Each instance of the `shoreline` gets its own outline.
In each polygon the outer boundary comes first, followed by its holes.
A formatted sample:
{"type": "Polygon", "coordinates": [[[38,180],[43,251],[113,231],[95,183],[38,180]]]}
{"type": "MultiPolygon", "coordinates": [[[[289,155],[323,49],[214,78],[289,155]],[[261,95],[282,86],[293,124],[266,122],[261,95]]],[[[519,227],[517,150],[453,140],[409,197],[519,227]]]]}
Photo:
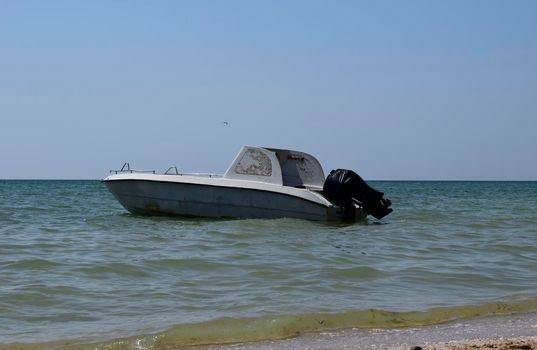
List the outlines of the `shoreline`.
{"type": "MultiPolygon", "coordinates": [[[[467,318],[430,325],[395,328],[351,328],[329,329],[301,333],[289,338],[237,343],[217,343],[202,345],[180,345],[173,342],[161,341],[159,334],[155,334],[144,337],[121,338],[100,343],[87,343],[73,340],[55,341],[43,343],[18,343],[0,344],[0,349],[39,349],[43,348],[56,349],[159,349],[222,350],[336,350],[343,349],[424,350],[474,350],[485,349],[508,350],[537,350],[537,311],[530,312],[467,318]]],[[[252,331],[245,326],[244,334],[252,331]]]]}
{"type": "Polygon", "coordinates": [[[404,350],[418,349],[429,350],[498,349],[514,350],[519,349],[528,350],[537,349],[537,312],[498,316],[493,316],[471,319],[457,320],[435,325],[394,329],[366,329],[354,328],[301,334],[296,337],[282,340],[263,341],[252,343],[241,343],[224,345],[198,346],[194,349],[207,350],[324,350],[349,349],[371,349],[404,350]]]}

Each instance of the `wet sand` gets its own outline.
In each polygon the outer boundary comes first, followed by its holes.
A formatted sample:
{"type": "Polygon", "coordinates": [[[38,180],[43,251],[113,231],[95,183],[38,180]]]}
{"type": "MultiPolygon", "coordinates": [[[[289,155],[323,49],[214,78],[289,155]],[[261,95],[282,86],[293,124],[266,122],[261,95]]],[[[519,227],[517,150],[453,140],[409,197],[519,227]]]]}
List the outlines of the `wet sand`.
{"type": "Polygon", "coordinates": [[[321,350],[354,349],[420,350],[446,350],[479,349],[514,350],[519,349],[526,350],[537,349],[537,313],[529,313],[505,316],[498,316],[457,321],[436,325],[412,328],[392,329],[353,329],[326,331],[314,333],[303,334],[291,339],[239,344],[200,347],[205,350],[321,350]]]}

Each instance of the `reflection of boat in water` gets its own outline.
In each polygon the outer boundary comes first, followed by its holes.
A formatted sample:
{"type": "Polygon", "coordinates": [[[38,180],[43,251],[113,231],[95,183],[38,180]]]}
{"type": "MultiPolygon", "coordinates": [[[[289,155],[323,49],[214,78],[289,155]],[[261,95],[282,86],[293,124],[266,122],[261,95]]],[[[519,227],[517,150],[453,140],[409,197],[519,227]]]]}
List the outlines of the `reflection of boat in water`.
{"type": "Polygon", "coordinates": [[[173,167],[163,174],[131,170],[127,163],[121,170],[113,171],[103,181],[111,192],[126,209],[133,213],[149,215],[166,215],[249,218],[280,218],[285,217],[327,221],[356,220],[364,218],[368,213],[380,218],[391,212],[389,200],[383,198],[383,194],[370,188],[358,175],[350,171],[342,170],[333,171],[326,180],[321,166],[315,157],[305,153],[290,150],[244,146],[223,175],[209,174],[181,174],[173,167]]]}

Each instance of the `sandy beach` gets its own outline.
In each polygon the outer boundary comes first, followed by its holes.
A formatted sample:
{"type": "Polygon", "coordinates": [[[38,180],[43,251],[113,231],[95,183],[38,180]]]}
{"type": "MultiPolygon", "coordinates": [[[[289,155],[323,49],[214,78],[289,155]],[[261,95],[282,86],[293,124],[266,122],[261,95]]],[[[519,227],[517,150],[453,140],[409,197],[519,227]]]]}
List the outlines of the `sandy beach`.
{"type": "Polygon", "coordinates": [[[292,350],[325,350],[350,349],[425,350],[498,349],[496,350],[531,349],[537,349],[537,313],[527,313],[514,315],[489,317],[457,321],[436,325],[412,328],[394,329],[351,329],[327,331],[316,333],[303,334],[290,339],[241,344],[237,344],[203,347],[204,350],[292,350]]]}

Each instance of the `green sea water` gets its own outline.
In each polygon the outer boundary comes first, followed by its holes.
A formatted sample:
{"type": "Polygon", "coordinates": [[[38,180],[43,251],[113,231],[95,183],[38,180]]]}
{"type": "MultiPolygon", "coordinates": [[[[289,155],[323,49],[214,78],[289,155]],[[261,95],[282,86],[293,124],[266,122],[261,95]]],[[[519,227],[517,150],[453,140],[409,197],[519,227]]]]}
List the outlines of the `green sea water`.
{"type": "Polygon", "coordinates": [[[0,349],[154,349],[196,344],[213,344],[289,337],[305,331],[347,327],[399,327],[430,324],[454,319],[537,310],[537,182],[370,182],[372,186],[386,193],[395,211],[381,221],[370,219],[356,224],[329,224],[290,219],[264,220],[217,220],[134,216],[124,210],[98,181],[0,181],[0,349]]]}

